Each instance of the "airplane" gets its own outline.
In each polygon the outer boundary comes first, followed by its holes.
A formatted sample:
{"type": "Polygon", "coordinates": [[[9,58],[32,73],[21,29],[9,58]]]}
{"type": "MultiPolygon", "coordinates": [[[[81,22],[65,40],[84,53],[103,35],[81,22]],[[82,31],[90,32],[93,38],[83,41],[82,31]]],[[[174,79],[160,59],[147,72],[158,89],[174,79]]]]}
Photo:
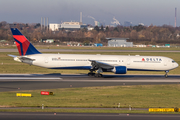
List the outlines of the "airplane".
{"type": "Polygon", "coordinates": [[[83,70],[87,70],[91,71],[88,74],[89,76],[102,77],[101,73],[106,72],[112,72],[116,74],[126,74],[128,70],[129,71],[165,71],[165,77],[168,77],[168,72],[178,67],[179,65],[172,59],[167,57],[159,56],[143,56],[137,55],[133,56],[125,55],[104,55],[96,54],[98,55],[77,54],[44,54],[38,51],[28,40],[17,28],[11,28],[11,29],[17,48],[19,52],[19,56],[12,55],[8,55],[14,58],[14,60],[20,62],[42,67],[50,69],[71,69],[75,70],[79,69],[83,70]]]}

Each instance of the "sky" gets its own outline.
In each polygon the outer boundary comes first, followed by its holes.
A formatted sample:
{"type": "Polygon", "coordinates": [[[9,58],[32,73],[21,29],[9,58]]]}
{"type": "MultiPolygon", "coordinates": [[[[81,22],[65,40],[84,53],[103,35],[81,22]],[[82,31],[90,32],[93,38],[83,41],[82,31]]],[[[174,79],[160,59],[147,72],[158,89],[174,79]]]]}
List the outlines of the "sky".
{"type": "Polygon", "coordinates": [[[143,23],[146,25],[151,25],[151,24],[155,25],[160,26],[165,24],[174,26],[175,16],[175,8],[177,8],[177,26],[180,26],[180,0],[0,0],[0,22],[5,21],[9,23],[17,22],[18,23],[41,23],[41,17],[49,17],[49,23],[57,23],[74,21],[75,22],[80,22],[80,11],[83,15],[83,23],[90,24],[94,25],[94,20],[98,21],[107,25],[111,25],[111,22],[113,22],[113,16],[123,25],[125,20],[133,23],[135,26],[139,23],[143,23]]]}

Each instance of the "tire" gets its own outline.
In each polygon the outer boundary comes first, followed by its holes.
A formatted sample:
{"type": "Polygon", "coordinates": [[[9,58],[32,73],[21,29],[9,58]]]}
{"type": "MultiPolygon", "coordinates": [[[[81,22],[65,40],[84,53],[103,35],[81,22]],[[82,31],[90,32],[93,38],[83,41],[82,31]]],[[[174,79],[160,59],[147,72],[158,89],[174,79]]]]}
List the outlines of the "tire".
{"type": "Polygon", "coordinates": [[[165,74],[165,78],[169,77],[167,76],[169,75],[165,74]]]}
{"type": "Polygon", "coordinates": [[[95,74],[94,77],[98,77],[98,74],[95,74]]]}
{"type": "Polygon", "coordinates": [[[98,77],[102,77],[102,74],[99,74],[98,77]]]}

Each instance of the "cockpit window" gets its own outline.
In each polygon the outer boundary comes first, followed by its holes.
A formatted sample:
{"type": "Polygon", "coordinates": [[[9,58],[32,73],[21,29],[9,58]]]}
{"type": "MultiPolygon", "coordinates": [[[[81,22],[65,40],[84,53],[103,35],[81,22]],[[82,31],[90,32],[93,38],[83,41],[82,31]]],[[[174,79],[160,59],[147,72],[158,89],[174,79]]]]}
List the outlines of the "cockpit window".
{"type": "Polygon", "coordinates": [[[175,63],[174,59],[172,62],[173,63],[175,63]]]}

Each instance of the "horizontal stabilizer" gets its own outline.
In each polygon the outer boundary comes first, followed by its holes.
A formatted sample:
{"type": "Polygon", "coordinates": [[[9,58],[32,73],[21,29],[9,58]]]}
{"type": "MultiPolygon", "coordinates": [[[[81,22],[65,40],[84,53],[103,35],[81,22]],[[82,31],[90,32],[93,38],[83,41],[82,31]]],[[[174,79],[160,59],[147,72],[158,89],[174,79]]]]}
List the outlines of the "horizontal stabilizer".
{"type": "Polygon", "coordinates": [[[35,59],[30,59],[32,58],[18,56],[17,58],[18,58],[22,61],[26,61],[24,60],[29,61],[35,61],[35,59]]]}
{"type": "Polygon", "coordinates": [[[26,63],[31,65],[33,62],[34,61],[36,60],[34,59],[32,59],[25,56],[17,56],[13,55],[9,55],[7,56],[13,57],[15,61],[26,63]]]}
{"type": "Polygon", "coordinates": [[[16,55],[12,55],[9,54],[7,55],[14,58],[17,57],[16,55]]]}

